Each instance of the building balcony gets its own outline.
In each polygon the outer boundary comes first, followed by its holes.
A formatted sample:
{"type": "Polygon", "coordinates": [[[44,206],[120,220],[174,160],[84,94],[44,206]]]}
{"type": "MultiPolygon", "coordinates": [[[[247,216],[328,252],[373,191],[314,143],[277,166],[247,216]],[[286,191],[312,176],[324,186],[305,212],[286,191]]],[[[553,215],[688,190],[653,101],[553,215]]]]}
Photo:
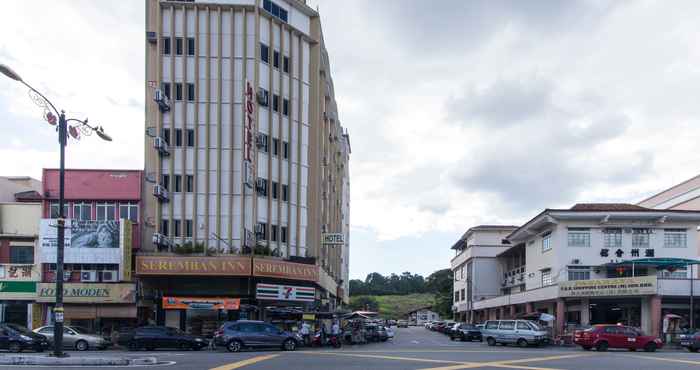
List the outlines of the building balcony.
{"type": "Polygon", "coordinates": [[[483,309],[518,304],[523,304],[528,302],[543,301],[557,298],[559,293],[559,288],[557,284],[548,286],[523,292],[495,297],[493,298],[473,302],[473,309],[483,309]]]}

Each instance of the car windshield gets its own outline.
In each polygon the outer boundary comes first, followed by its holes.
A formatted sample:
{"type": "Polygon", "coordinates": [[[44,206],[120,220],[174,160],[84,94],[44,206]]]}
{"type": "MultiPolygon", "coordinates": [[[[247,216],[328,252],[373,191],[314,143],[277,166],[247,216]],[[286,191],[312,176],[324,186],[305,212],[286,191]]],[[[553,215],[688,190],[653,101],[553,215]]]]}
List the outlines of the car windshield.
{"type": "Polygon", "coordinates": [[[76,326],[71,326],[70,328],[78,334],[90,334],[89,330],[87,328],[76,326]]]}
{"type": "Polygon", "coordinates": [[[539,331],[543,331],[544,330],[539,324],[530,321],[526,323],[529,324],[533,330],[539,331]]]}
{"type": "Polygon", "coordinates": [[[24,334],[33,334],[33,332],[26,328],[19,325],[13,324],[6,324],[7,327],[19,333],[24,334]]]}

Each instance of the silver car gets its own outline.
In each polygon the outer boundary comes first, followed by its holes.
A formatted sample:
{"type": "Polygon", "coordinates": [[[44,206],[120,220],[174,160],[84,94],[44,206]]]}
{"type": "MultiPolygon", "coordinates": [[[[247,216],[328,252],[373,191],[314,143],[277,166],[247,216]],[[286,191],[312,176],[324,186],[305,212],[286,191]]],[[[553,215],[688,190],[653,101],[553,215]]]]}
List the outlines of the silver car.
{"type": "Polygon", "coordinates": [[[487,342],[489,346],[494,346],[498,343],[503,344],[515,344],[521,347],[526,347],[530,345],[541,345],[548,342],[548,333],[537,324],[527,320],[490,320],[485,323],[484,329],[482,329],[482,336],[487,342]]]}
{"type": "MultiPolygon", "coordinates": [[[[63,330],[63,338],[64,348],[68,348],[75,349],[79,351],[84,351],[90,349],[104,349],[110,346],[111,342],[98,335],[93,334],[89,334],[87,330],[81,327],[65,326],[63,330]]],[[[54,326],[45,326],[36,329],[33,331],[46,336],[49,342],[53,343],[54,331],[54,326]]]]}

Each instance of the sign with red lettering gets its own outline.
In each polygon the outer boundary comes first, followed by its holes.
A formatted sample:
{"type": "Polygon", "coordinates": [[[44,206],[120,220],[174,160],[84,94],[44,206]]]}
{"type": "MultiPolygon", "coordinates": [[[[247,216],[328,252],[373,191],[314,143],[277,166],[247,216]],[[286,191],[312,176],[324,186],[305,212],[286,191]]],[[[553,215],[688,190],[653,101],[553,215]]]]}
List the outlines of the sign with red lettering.
{"type": "Polygon", "coordinates": [[[251,82],[247,80],[246,82],[245,95],[245,147],[244,160],[251,162],[252,160],[252,153],[254,145],[254,136],[253,132],[255,107],[255,92],[251,82]]]}

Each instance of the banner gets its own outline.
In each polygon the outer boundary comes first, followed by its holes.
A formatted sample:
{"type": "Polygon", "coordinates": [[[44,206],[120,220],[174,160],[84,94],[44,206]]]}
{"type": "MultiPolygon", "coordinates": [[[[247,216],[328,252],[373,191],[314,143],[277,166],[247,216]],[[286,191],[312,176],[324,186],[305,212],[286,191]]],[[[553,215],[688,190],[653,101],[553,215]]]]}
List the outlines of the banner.
{"type": "Polygon", "coordinates": [[[2,281],[0,284],[0,300],[22,300],[26,299],[33,300],[36,298],[37,286],[37,282],[29,281],[2,281]]]}
{"type": "MultiPolygon", "coordinates": [[[[121,264],[123,258],[120,246],[120,220],[91,221],[67,219],[65,224],[64,247],[64,263],[100,263],[121,264]]],[[[40,232],[39,239],[41,258],[42,263],[56,263],[57,235],[57,219],[42,219],[40,225],[40,232]]]]}
{"type": "Polygon", "coordinates": [[[163,297],[162,302],[163,309],[205,309],[218,310],[222,309],[229,310],[238,310],[240,307],[240,299],[234,298],[205,298],[183,297],[163,297]]]}
{"type": "Polygon", "coordinates": [[[657,276],[642,276],[640,277],[614,278],[604,279],[565,281],[559,283],[559,297],[587,297],[610,296],[650,295],[657,294],[657,276]]]}
{"type": "MultiPolygon", "coordinates": [[[[114,284],[88,283],[64,283],[64,302],[69,303],[88,303],[92,304],[97,303],[135,303],[135,284],[131,283],[114,284]]],[[[55,302],[55,283],[40,283],[38,287],[37,302],[55,302]]]]}
{"type": "Polygon", "coordinates": [[[258,283],[256,289],[256,298],[259,299],[293,301],[298,301],[313,302],[315,299],[315,288],[280,285],[266,284],[258,283]]]}
{"type": "Polygon", "coordinates": [[[255,258],[253,262],[253,275],[255,276],[279,278],[297,280],[302,280],[315,282],[319,282],[319,266],[313,265],[289,262],[278,260],[255,258]]]}
{"type": "Polygon", "coordinates": [[[230,256],[210,257],[189,257],[181,256],[177,257],[169,256],[136,256],[136,275],[195,275],[199,276],[206,275],[229,276],[250,276],[251,272],[251,257],[230,256]]]}
{"type": "Polygon", "coordinates": [[[132,230],[133,228],[131,220],[124,220],[121,223],[121,229],[120,248],[122,252],[123,259],[121,265],[121,281],[132,281],[132,230]]]}

